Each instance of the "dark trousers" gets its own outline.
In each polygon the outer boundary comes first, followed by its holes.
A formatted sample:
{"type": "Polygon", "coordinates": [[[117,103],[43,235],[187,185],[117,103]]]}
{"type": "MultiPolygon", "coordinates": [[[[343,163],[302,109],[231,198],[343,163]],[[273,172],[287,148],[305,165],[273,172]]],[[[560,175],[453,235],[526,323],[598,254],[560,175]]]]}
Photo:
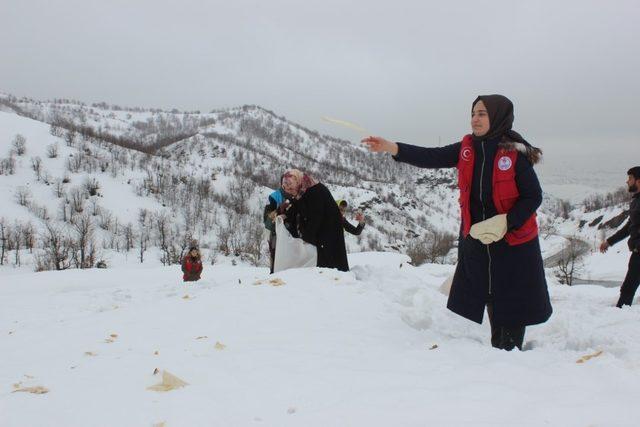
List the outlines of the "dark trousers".
{"type": "Polygon", "coordinates": [[[525,326],[508,327],[496,325],[493,320],[493,305],[490,303],[487,304],[487,310],[491,327],[491,343],[494,348],[502,349],[510,351],[517,347],[518,349],[522,350],[525,331],[525,326]]]}
{"type": "Polygon", "coordinates": [[[275,233],[271,232],[269,238],[268,243],[269,247],[270,259],[270,273],[273,274],[274,272],[275,253],[276,247],[276,237],[275,233]]]}
{"type": "Polygon", "coordinates": [[[631,255],[628,266],[628,270],[620,290],[620,296],[616,307],[621,307],[624,305],[631,305],[636,291],[640,283],[640,253],[634,251],[631,255]]]}

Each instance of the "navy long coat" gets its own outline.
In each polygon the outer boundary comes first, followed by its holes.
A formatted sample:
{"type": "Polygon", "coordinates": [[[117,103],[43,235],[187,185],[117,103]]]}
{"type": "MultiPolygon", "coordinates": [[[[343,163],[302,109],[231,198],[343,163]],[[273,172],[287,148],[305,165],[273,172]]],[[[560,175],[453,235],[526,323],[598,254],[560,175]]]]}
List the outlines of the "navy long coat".
{"type": "MultiPolygon", "coordinates": [[[[504,239],[486,246],[469,235],[464,239],[461,233],[458,248],[458,262],[452,284],[447,307],[454,312],[477,323],[482,323],[485,306],[490,302],[493,306],[494,325],[509,327],[530,325],[545,322],[552,313],[538,237],[521,245],[509,246],[504,239]]],[[[470,207],[473,224],[498,214],[493,202],[492,181],[495,156],[497,152],[499,140],[474,141],[475,158],[470,207]]],[[[507,215],[509,229],[518,228],[536,211],[542,200],[542,190],[532,165],[526,156],[519,152],[516,164],[516,183],[521,196],[507,215]]],[[[398,143],[399,151],[395,159],[421,168],[450,168],[457,166],[461,143],[435,148],[427,148],[398,143]]]]}

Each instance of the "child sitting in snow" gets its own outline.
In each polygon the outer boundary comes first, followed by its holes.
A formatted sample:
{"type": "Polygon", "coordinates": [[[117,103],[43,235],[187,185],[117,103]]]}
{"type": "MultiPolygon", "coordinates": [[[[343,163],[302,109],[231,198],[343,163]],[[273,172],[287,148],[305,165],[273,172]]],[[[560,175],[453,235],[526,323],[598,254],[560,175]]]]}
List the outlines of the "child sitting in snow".
{"type": "Polygon", "coordinates": [[[182,264],[183,279],[185,282],[192,281],[199,281],[203,267],[199,250],[196,246],[192,246],[187,254],[183,259],[182,264]]]}

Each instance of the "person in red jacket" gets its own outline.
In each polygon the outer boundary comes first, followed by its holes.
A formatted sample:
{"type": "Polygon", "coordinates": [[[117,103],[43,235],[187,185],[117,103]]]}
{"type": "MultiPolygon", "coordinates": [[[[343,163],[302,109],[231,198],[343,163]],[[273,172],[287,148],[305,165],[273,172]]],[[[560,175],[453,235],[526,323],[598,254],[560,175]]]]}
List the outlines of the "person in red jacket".
{"type": "Polygon", "coordinates": [[[460,197],[461,223],[458,250],[458,261],[453,279],[447,307],[457,314],[478,323],[482,323],[486,307],[491,327],[491,343],[494,347],[507,350],[522,349],[526,326],[544,323],[552,313],[539,242],[536,212],[542,201],[542,190],[533,166],[540,160],[542,152],[513,130],[514,110],[512,102],[502,95],[481,95],[471,104],[471,134],[465,135],[460,142],[442,147],[424,147],[392,142],[380,137],[368,137],[362,141],[372,152],[385,152],[391,154],[395,160],[424,168],[457,168],[460,197]]]}
{"type": "Polygon", "coordinates": [[[201,278],[201,274],[203,269],[200,252],[197,247],[191,247],[187,255],[183,258],[182,267],[183,277],[183,281],[187,282],[190,281],[197,281],[201,278]]]}

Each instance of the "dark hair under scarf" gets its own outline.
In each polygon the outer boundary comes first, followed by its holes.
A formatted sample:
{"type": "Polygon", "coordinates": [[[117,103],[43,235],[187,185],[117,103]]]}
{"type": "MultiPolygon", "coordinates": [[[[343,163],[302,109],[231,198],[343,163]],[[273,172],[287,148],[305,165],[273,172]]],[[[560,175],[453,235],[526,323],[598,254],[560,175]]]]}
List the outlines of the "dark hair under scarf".
{"type": "Polygon", "coordinates": [[[506,97],[502,95],[494,94],[492,95],[481,95],[476,98],[472,105],[472,110],[479,101],[483,102],[489,116],[490,128],[486,135],[479,137],[473,136],[474,140],[501,138],[502,142],[514,142],[524,144],[528,150],[535,152],[536,156],[536,162],[542,153],[540,149],[532,146],[517,132],[512,129],[514,118],[514,110],[513,103],[506,97]]]}

